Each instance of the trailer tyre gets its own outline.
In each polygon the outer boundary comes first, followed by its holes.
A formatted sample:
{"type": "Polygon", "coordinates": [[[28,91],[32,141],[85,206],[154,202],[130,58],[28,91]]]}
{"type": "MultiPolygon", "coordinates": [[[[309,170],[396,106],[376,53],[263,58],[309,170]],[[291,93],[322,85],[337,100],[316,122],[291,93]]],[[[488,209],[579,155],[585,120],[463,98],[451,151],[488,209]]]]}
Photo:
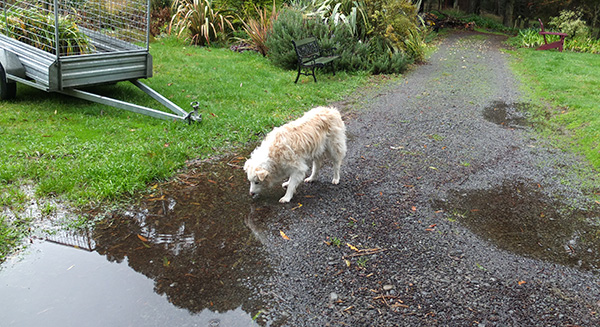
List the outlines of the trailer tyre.
{"type": "Polygon", "coordinates": [[[16,82],[8,82],[7,80],[5,71],[3,66],[0,63],[0,100],[7,100],[14,99],[16,96],[16,82]]]}

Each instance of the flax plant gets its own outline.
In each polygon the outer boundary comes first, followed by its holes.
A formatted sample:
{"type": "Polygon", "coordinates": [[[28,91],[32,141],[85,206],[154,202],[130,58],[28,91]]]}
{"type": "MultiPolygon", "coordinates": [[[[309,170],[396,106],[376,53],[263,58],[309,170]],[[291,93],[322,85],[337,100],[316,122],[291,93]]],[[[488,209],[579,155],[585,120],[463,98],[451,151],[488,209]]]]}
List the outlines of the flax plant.
{"type": "Polygon", "coordinates": [[[175,0],[172,6],[174,14],[169,27],[169,34],[175,34],[178,38],[182,37],[185,33],[189,33],[191,44],[196,45],[210,45],[212,41],[221,41],[225,39],[228,29],[233,32],[234,28],[231,22],[234,17],[228,13],[223,13],[218,9],[213,9],[211,0],[175,0]]]}
{"type": "Polygon", "coordinates": [[[255,6],[254,7],[257,14],[257,18],[249,18],[247,22],[240,18],[243,24],[243,28],[249,38],[247,42],[251,44],[256,50],[264,56],[267,56],[268,48],[266,45],[266,41],[268,34],[272,29],[273,23],[277,18],[279,13],[276,6],[275,1],[270,12],[265,6],[262,10],[255,6]]]}

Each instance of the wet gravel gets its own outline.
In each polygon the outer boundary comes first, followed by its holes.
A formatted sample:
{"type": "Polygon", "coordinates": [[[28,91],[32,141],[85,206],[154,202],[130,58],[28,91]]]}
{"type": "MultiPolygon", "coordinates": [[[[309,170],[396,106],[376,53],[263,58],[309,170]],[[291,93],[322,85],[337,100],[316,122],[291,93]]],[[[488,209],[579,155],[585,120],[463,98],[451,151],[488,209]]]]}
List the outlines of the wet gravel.
{"type": "MultiPolygon", "coordinates": [[[[583,268],[579,259],[565,266],[548,254],[541,260],[526,251],[517,254],[501,238],[495,239],[493,233],[477,233],[460,219],[470,213],[453,211],[453,202],[473,194],[489,194],[490,202],[501,203],[507,192],[492,191],[507,188],[518,195],[526,188],[534,187],[536,196],[552,199],[553,206],[565,206],[559,212],[587,211],[585,218],[598,224],[598,207],[588,195],[591,191],[581,179],[590,169],[577,157],[554,148],[535,134],[518,113],[519,123],[513,126],[490,118],[490,107],[504,105],[501,110],[514,111],[514,104],[523,102],[516,79],[509,68],[508,54],[501,52],[503,37],[464,32],[449,35],[425,64],[417,67],[383,91],[338,104],[344,110],[348,133],[348,153],[340,185],[327,184],[332,170],[325,168],[318,182],[301,186],[289,205],[275,204],[278,194],[258,199],[253,205],[273,208],[268,216],[250,215],[247,223],[268,253],[274,273],[256,295],[268,303],[258,320],[264,325],[279,326],[600,326],[600,280],[594,263],[583,268]]],[[[506,202],[513,207],[512,216],[527,211],[528,202],[506,202]]],[[[523,224],[522,229],[544,225],[542,207],[537,225],[523,224]]],[[[565,244],[565,251],[579,251],[577,241],[565,244]]],[[[581,251],[595,253],[599,248],[582,246],[581,251]]]]}

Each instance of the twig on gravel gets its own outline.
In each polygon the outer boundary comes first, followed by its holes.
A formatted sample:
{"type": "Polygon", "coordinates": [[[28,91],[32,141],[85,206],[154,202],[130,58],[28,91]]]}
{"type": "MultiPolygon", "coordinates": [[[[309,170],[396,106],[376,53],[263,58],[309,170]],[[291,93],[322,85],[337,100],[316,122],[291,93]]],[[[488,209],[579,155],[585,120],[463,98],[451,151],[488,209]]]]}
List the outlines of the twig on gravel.
{"type": "Polygon", "coordinates": [[[374,297],[373,300],[377,301],[379,300],[385,305],[388,307],[393,308],[401,307],[404,308],[409,308],[409,306],[402,303],[405,303],[396,296],[392,295],[379,295],[381,296],[374,297]],[[395,302],[390,304],[387,300],[387,299],[391,299],[396,301],[395,302]]]}
{"type": "Polygon", "coordinates": [[[358,252],[347,255],[346,255],[342,258],[349,258],[362,256],[366,255],[370,255],[387,251],[387,249],[375,248],[371,249],[364,249],[358,250],[358,252]]]}

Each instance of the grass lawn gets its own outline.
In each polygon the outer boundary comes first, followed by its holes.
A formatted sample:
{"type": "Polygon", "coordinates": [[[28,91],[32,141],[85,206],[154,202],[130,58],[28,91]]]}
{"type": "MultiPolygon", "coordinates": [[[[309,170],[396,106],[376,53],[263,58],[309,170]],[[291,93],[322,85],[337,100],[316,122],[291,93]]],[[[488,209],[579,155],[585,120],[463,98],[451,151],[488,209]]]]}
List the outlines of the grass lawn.
{"type": "MultiPolygon", "coordinates": [[[[367,81],[367,75],[351,75],[340,73],[335,76],[320,73],[318,84],[305,77],[297,84],[293,83],[295,72],[281,70],[272,66],[266,59],[255,53],[236,53],[226,49],[212,49],[186,46],[169,39],[150,44],[154,62],[154,76],[145,83],[186,110],[191,110],[190,102],[199,100],[204,120],[201,124],[188,124],[161,120],[57,94],[50,94],[19,84],[16,100],[0,103],[0,193],[3,206],[19,201],[15,187],[22,183],[37,184],[36,196],[61,196],[79,205],[105,201],[113,201],[141,190],[154,180],[168,178],[189,159],[214,155],[231,145],[239,145],[258,138],[259,133],[264,132],[312,107],[345,97],[367,81]]],[[[94,88],[94,92],[130,102],[168,111],[130,83],[124,82],[116,85],[94,88]]]]}
{"type": "Polygon", "coordinates": [[[568,51],[560,52],[554,50],[544,51],[536,51],[532,49],[520,49],[514,52],[516,59],[513,65],[514,70],[520,75],[524,84],[530,93],[532,99],[542,99],[554,106],[556,110],[550,113],[538,113],[549,117],[547,126],[542,132],[560,142],[572,150],[585,156],[592,164],[600,172],[600,55],[596,54],[578,53],[568,51]],[[562,130],[567,132],[566,137],[557,131],[562,130]]]}
{"type": "MultiPolygon", "coordinates": [[[[210,157],[262,137],[263,133],[315,106],[343,99],[369,82],[367,74],[347,74],[341,71],[335,76],[318,71],[318,83],[312,82],[312,78],[304,77],[295,85],[296,72],[282,70],[271,65],[267,59],[256,53],[236,53],[228,49],[191,47],[172,39],[160,39],[150,45],[153,58],[153,77],[143,82],[184,109],[191,111],[190,102],[200,101],[203,122],[190,125],[180,122],[166,121],[58,94],[44,92],[21,84],[17,84],[17,97],[13,100],[0,102],[0,207],[10,209],[18,218],[32,196],[23,192],[23,185],[35,185],[35,198],[54,197],[82,207],[118,202],[146,188],[151,182],[169,178],[190,159],[210,157]]],[[[137,104],[169,111],[127,81],[115,85],[92,88],[93,92],[137,104]]],[[[14,239],[17,228],[0,212],[0,245],[14,239]]]]}

